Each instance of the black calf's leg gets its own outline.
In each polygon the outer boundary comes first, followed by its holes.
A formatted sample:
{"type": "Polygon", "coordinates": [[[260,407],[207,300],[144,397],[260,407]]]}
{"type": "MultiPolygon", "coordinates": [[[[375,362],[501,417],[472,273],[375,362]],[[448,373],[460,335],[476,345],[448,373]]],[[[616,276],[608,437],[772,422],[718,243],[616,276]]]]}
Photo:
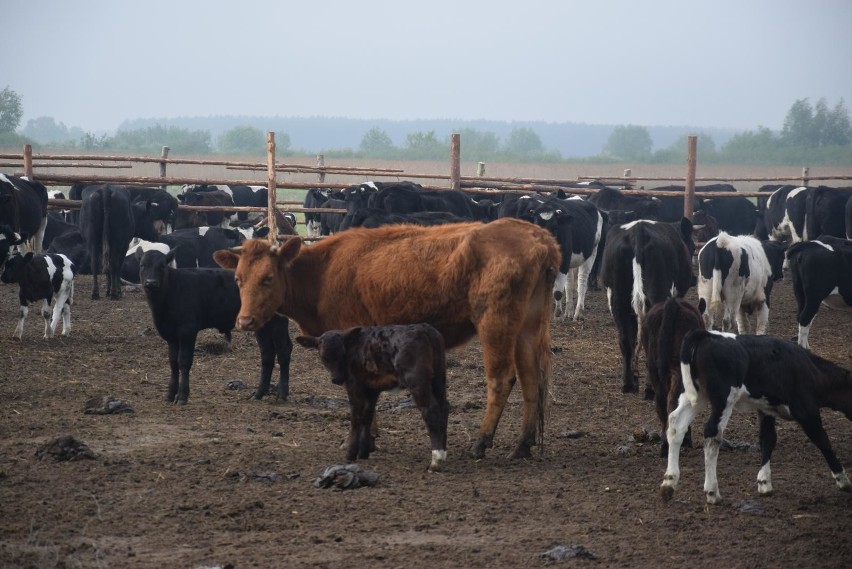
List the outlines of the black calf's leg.
{"type": "Polygon", "coordinates": [[[167,393],[166,400],[170,402],[174,402],[177,395],[179,382],[179,360],[178,356],[179,352],[179,345],[177,341],[171,340],[168,343],[169,360],[170,370],[170,378],[167,393]]]}
{"type": "Polygon", "coordinates": [[[189,387],[189,376],[194,357],[194,351],[197,334],[193,333],[182,337],[179,341],[179,353],[178,357],[180,372],[180,378],[179,391],[175,403],[184,404],[188,402],[190,388],[189,387]]]}
{"type": "Polygon", "coordinates": [[[775,417],[759,412],[760,427],[759,437],[761,450],[761,467],[757,475],[758,493],[764,495],[769,495],[773,492],[770,463],[772,453],[776,444],[777,437],[775,425],[776,421],[775,417]]]}
{"type": "Polygon", "coordinates": [[[412,397],[421,413],[429,433],[432,455],[429,470],[439,470],[442,464],[446,459],[446,445],[449,405],[447,400],[445,383],[443,378],[433,378],[426,374],[413,375],[407,374],[403,378],[402,383],[409,386],[412,397]]]}
{"type": "Polygon", "coordinates": [[[275,342],[275,347],[279,368],[279,379],[277,389],[277,396],[279,400],[286,401],[289,395],[289,369],[293,345],[287,329],[287,320],[284,320],[284,330],[276,335],[275,342]]]}
{"type": "Polygon", "coordinates": [[[844,468],[834,453],[827,435],[823,427],[819,413],[817,412],[808,415],[798,420],[809,439],[819,448],[827,462],[837,485],[842,490],[848,492],[852,492],[852,485],[849,480],[844,468]]]}
{"type": "Polygon", "coordinates": [[[360,427],[359,440],[358,457],[362,459],[367,459],[374,446],[373,436],[370,428],[374,419],[377,402],[380,392],[376,390],[369,389],[366,393],[366,399],[362,423],[360,427]]]}

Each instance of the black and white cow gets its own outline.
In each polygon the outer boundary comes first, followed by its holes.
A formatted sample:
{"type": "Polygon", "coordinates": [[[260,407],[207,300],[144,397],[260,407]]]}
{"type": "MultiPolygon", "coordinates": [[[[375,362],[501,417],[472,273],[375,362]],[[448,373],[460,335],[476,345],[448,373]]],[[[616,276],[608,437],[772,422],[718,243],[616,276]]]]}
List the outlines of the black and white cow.
{"type": "Polygon", "coordinates": [[[852,309],[852,241],[823,236],[816,240],[794,244],[787,251],[786,255],[789,263],[793,289],[797,304],[798,344],[804,348],[809,348],[809,332],[821,303],[837,308],[852,309]]]}
{"type": "Polygon", "coordinates": [[[780,187],[771,194],[767,201],[764,222],[769,239],[777,241],[789,240],[794,243],[808,239],[805,216],[807,195],[811,188],[804,186],[785,185],[780,187]]]}
{"type": "Polygon", "coordinates": [[[589,276],[596,259],[604,225],[604,218],[597,208],[589,202],[578,197],[568,199],[550,198],[536,208],[534,212],[534,222],[552,233],[559,244],[562,260],[554,286],[554,317],[565,318],[573,309],[573,320],[579,319],[584,310],[585,297],[588,287],[589,276]],[[577,291],[576,306],[574,306],[573,290],[577,291]]]}
{"type": "Polygon", "coordinates": [[[497,210],[497,218],[511,217],[525,220],[534,223],[535,211],[539,206],[545,202],[547,198],[538,194],[509,194],[504,197],[497,210]]]}
{"type": "Polygon", "coordinates": [[[30,302],[42,301],[42,315],[45,322],[44,339],[53,338],[61,318],[63,325],[62,336],[70,335],[71,327],[70,307],[73,301],[75,268],[73,264],[67,256],[56,254],[45,255],[28,252],[24,254],[16,254],[8,257],[3,268],[0,281],[7,284],[15,283],[19,284],[20,317],[13,335],[20,340],[23,333],[24,323],[29,310],[28,306],[30,302]]]}
{"type": "MultiPolygon", "coordinates": [[[[181,192],[183,194],[189,193],[222,191],[229,195],[233,201],[233,205],[239,207],[268,207],[268,187],[259,185],[223,185],[200,184],[196,185],[184,185],[181,192]]],[[[247,222],[251,214],[248,212],[236,212],[236,223],[242,223],[247,222]]],[[[262,215],[259,211],[258,215],[262,215]]]]}
{"type": "Polygon", "coordinates": [[[733,236],[721,231],[718,236],[710,239],[700,251],[698,257],[699,272],[697,289],[699,300],[698,306],[708,329],[720,326],[723,331],[731,331],[735,319],[739,334],[751,333],[748,316],[757,312],[754,334],[766,334],[770,307],[770,295],[774,282],[783,278],[782,266],[784,259],[783,245],[776,242],[761,242],[750,236],[733,236]]]}
{"type": "MultiPolygon", "coordinates": [[[[341,225],[346,215],[345,213],[333,212],[324,212],[319,214],[320,226],[320,235],[327,236],[341,231],[341,225]]],[[[346,209],[346,204],[343,200],[331,197],[318,207],[322,209],[346,209]]]]}
{"type": "Polygon", "coordinates": [[[100,299],[98,277],[103,269],[107,276],[107,295],[113,299],[118,299],[121,295],[120,275],[122,266],[130,241],[134,236],[151,241],[156,241],[158,236],[154,226],[154,217],[150,202],[132,202],[129,194],[124,188],[105,185],[84,188],[80,219],[80,227],[84,237],[92,267],[93,280],[92,299],[100,299]]]}
{"type": "Polygon", "coordinates": [[[448,212],[465,219],[470,220],[474,219],[470,198],[459,190],[423,190],[419,184],[408,182],[401,182],[383,185],[376,194],[372,195],[368,201],[368,206],[383,209],[390,213],[404,214],[427,211],[442,212],[448,212]]]}
{"type": "Polygon", "coordinates": [[[1,275],[7,258],[14,252],[18,252],[18,248],[24,242],[26,235],[22,235],[16,232],[8,225],[4,224],[0,224],[0,273],[1,275]]]}
{"type": "Polygon", "coordinates": [[[734,410],[757,412],[760,422],[761,467],[757,475],[758,493],[765,495],[773,493],[770,461],[776,442],[776,418],[795,420],[824,456],[839,490],[850,492],[852,487],[843,466],[834,453],[820,418],[820,409],[826,407],[839,411],[852,421],[852,375],[849,371],[811,353],[791,342],[768,336],[737,336],[727,333],[698,330],[688,333],[682,344],[680,360],[685,393],[680,396],[677,409],[670,414],[667,432],[669,447],[668,465],[660,491],[664,499],[671,499],[679,481],[679,454],[683,436],[699,410],[710,403],[710,415],[704,426],[705,479],[704,492],[708,503],[716,505],[721,499],[716,471],[719,448],[728,422],[734,410]]]}
{"type": "Polygon", "coordinates": [[[819,236],[828,235],[840,238],[847,238],[846,215],[846,205],[852,197],[852,188],[835,188],[823,186],[811,188],[806,199],[806,230],[810,240],[819,236]]]}
{"type": "Polygon", "coordinates": [[[178,268],[219,268],[213,259],[213,253],[220,249],[226,249],[240,245],[246,239],[268,235],[268,228],[256,231],[251,228],[242,229],[241,228],[205,227],[182,228],[168,235],[159,236],[158,241],[175,250],[175,258],[178,268]]]}
{"type": "Polygon", "coordinates": [[[625,195],[620,191],[613,188],[602,188],[589,197],[589,201],[594,204],[601,210],[607,212],[614,210],[632,212],[639,219],[656,220],[660,219],[660,211],[661,203],[659,198],[646,196],[637,196],[625,195]]]}
{"type": "MultiPolygon", "coordinates": [[[[174,258],[174,251],[164,254],[158,251],[139,252],[140,277],[158,334],[168,343],[171,374],[166,399],[181,404],[187,403],[189,395],[189,373],[193,361],[196,338],[200,330],[213,328],[224,334],[229,342],[240,305],[240,296],[231,270],[204,268],[176,269],[169,266],[174,258]]],[[[289,368],[292,346],[288,331],[289,320],[283,317],[275,317],[255,334],[261,353],[261,376],[258,390],[253,394],[254,399],[261,399],[268,391],[276,356],[281,370],[276,397],[286,401],[289,391],[289,368]]]]}
{"type": "Polygon", "coordinates": [[[692,257],[694,246],[692,238],[692,223],[684,217],[678,225],[646,220],[641,220],[611,227],[607,234],[601,269],[602,284],[606,287],[610,310],[619,333],[619,345],[623,359],[623,389],[624,393],[638,391],[638,383],[634,370],[634,359],[640,322],[651,305],[665,301],[669,296],[683,297],[693,282],[692,257]]]}
{"type": "MultiPolygon", "coordinates": [[[[315,209],[319,207],[332,196],[332,190],[323,188],[309,188],[306,193],[303,206],[307,209],[315,209]]],[[[321,235],[321,229],[320,212],[305,212],[304,216],[308,237],[317,237],[321,235]]],[[[338,199],[342,199],[342,194],[338,194],[338,199]]]]}
{"type": "MultiPolygon", "coordinates": [[[[137,251],[145,252],[151,250],[157,250],[166,255],[170,250],[169,245],[159,242],[153,242],[134,237],[129,244],[127,253],[123,262],[121,270],[121,279],[125,282],[135,284],[140,284],[139,275],[139,259],[136,255],[137,251]]],[[[170,266],[175,267],[174,261],[170,266]]]]}
{"type": "Polygon", "coordinates": [[[62,254],[68,257],[72,262],[77,270],[77,274],[92,274],[91,262],[85,238],[79,228],[75,228],[74,230],[64,233],[53,238],[47,250],[47,254],[62,254]]]}
{"type": "Polygon", "coordinates": [[[0,174],[0,223],[8,225],[16,232],[28,236],[27,245],[35,254],[43,251],[42,243],[47,221],[47,190],[43,184],[22,177],[0,174]]]}

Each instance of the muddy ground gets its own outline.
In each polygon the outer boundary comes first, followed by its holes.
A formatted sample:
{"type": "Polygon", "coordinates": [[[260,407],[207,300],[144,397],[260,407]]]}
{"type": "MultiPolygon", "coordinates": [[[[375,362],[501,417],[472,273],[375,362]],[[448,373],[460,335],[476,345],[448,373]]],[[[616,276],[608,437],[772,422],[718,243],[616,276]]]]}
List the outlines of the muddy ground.
{"type": "MultiPolygon", "coordinates": [[[[547,563],[541,555],[557,545],[581,546],[596,559],[571,558],[562,566],[677,567],[848,567],[852,556],[852,495],[838,492],[822,457],[794,423],[779,424],[779,442],[773,461],[775,496],[758,497],[755,480],[759,461],[755,416],[734,415],[726,438],[741,448],[722,453],[718,467],[723,504],[709,508],[704,502],[700,426],[696,431],[695,447],[682,455],[682,483],[672,503],[662,503],[658,490],[665,468],[658,443],[636,442],[635,430],[660,431],[650,402],[621,393],[616,333],[602,292],[589,292],[585,322],[553,324],[554,366],[551,409],[544,453],[524,462],[505,459],[519,430],[520,398],[514,392],[487,458],[476,462],[465,455],[482,417],[485,392],[479,345],[475,341],[449,355],[449,463],[444,473],[426,473],[430,451],[418,411],[404,405],[404,394],[382,396],[380,449],[360,465],[380,474],[378,487],[341,491],[315,488],[313,482],[327,466],[344,461],[340,444],[348,428],[348,408],[342,388],[331,384],[312,351],[294,348],[290,402],[249,400],[259,372],[258,352],[252,336],[236,332],[229,351],[218,333],[203,332],[197,347],[188,406],[164,403],[168,371],[166,344],[155,333],[142,293],[127,293],[121,301],[90,301],[91,277],[82,276],[77,284],[71,337],[44,341],[38,309],[30,312],[22,343],[11,337],[17,315],[17,286],[0,287],[0,567],[410,567],[538,567],[547,563]],[[44,446],[65,433],[89,446],[95,458],[56,462],[44,446]],[[84,414],[86,401],[108,395],[128,403],[136,412],[106,415],[84,414]],[[250,389],[230,390],[231,380],[242,380],[250,389]],[[579,439],[566,436],[569,431],[583,431],[579,439]]],[[[822,309],[812,330],[811,345],[817,353],[852,368],[852,317],[822,309]]],[[[774,290],[769,332],[788,338],[795,334],[794,303],[789,281],[774,290]]],[[[830,438],[841,460],[852,465],[852,425],[835,411],[822,413],[830,438]]]]}

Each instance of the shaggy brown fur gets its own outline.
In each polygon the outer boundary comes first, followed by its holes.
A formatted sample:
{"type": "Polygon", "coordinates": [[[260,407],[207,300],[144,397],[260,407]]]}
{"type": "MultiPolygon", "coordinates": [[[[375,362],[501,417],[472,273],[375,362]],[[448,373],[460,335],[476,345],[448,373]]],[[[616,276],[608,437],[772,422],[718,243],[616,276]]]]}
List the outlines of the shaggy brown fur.
{"type": "Polygon", "coordinates": [[[290,317],[301,327],[302,334],[317,336],[330,329],[428,322],[442,334],[447,348],[459,346],[478,334],[482,347],[487,387],[487,405],[479,433],[470,452],[480,458],[491,445],[501,415],[516,378],[520,381],[524,403],[521,435],[510,457],[529,457],[530,447],[543,437],[544,411],[551,363],[550,342],[551,292],[560,260],[558,245],[547,231],[520,220],[504,219],[487,224],[465,223],[428,227],[397,225],[373,229],[351,229],[305,248],[297,238],[272,249],[266,241],[248,240],[240,250],[219,250],[214,257],[221,266],[235,269],[243,303],[236,327],[248,330],[260,328],[276,312],[290,317]]]}

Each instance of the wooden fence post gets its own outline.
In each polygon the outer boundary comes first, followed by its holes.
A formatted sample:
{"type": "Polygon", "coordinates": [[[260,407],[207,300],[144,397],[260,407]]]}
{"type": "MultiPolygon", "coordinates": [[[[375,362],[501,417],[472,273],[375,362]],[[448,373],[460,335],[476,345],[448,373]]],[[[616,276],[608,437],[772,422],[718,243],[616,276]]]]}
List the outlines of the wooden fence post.
{"type": "Polygon", "coordinates": [[[451,136],[451,161],[450,184],[450,189],[460,189],[460,133],[453,133],[451,136]]]}
{"type": "Polygon", "coordinates": [[[477,177],[481,177],[485,175],[485,162],[478,162],[477,169],[477,177]]]}
{"type": "Polygon", "coordinates": [[[26,179],[33,180],[33,170],[32,147],[30,144],[25,144],[23,147],[23,162],[26,179]]]}
{"type": "MultiPolygon", "coordinates": [[[[160,177],[164,178],[167,177],[167,162],[163,161],[159,163],[160,169],[160,177]]],[[[168,158],[170,147],[168,146],[162,146],[161,154],[161,158],[164,160],[168,158]]],[[[161,189],[166,189],[168,185],[161,185],[161,189]]]]}
{"type": "MultiPolygon", "coordinates": [[[[320,154],[321,155],[317,155],[316,160],[317,167],[321,168],[325,166],[324,155],[320,154]]],[[[318,176],[320,183],[325,183],[326,175],[324,171],[320,171],[318,176]]]]}
{"type": "Polygon", "coordinates": [[[809,167],[803,167],[802,170],[802,184],[803,186],[807,186],[809,182],[809,167]]]}
{"type": "Polygon", "coordinates": [[[684,198],[684,216],[692,222],[693,216],[695,188],[697,149],[697,135],[689,135],[687,141],[687,171],[685,183],[684,198]]]}
{"type": "Polygon", "coordinates": [[[276,212],[277,190],[277,176],[275,166],[275,135],[274,131],[267,131],[267,164],[268,186],[267,222],[269,229],[269,239],[273,245],[277,245],[278,232],[275,213],[276,212]]]}

